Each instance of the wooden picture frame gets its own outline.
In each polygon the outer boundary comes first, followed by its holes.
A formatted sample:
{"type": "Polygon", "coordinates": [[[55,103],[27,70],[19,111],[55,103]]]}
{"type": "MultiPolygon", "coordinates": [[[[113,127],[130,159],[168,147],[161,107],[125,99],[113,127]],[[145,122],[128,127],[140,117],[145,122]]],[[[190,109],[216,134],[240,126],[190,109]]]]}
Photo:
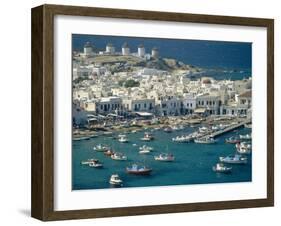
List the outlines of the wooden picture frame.
{"type": "Polygon", "coordinates": [[[212,210],[274,206],[274,20],[270,19],[218,16],[146,11],[100,8],[70,6],[50,5],[43,5],[32,9],[32,123],[32,188],[31,213],[32,217],[45,221],[58,220],[92,218],[122,216],[152,214],[157,214],[181,212],[212,210]],[[226,201],[195,203],[182,203],[165,205],[112,208],[72,210],[66,211],[54,211],[54,140],[53,135],[54,131],[54,15],[62,15],[135,19],[145,20],[166,21],[197,23],[224,25],[233,25],[263,27],[267,29],[267,198],[263,199],[255,199],[232,201],[226,201]]]}

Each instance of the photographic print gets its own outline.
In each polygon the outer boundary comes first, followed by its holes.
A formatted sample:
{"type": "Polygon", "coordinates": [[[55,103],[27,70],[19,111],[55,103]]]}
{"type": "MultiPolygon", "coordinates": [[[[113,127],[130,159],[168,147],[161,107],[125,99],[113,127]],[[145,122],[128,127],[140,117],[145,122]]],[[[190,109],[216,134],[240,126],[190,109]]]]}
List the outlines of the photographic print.
{"type": "Polygon", "coordinates": [[[196,40],[89,35],[72,34],[72,75],[73,87],[72,120],[73,128],[72,151],[72,190],[180,185],[239,182],[250,182],[252,178],[251,141],[251,123],[252,43],[196,40]]]}

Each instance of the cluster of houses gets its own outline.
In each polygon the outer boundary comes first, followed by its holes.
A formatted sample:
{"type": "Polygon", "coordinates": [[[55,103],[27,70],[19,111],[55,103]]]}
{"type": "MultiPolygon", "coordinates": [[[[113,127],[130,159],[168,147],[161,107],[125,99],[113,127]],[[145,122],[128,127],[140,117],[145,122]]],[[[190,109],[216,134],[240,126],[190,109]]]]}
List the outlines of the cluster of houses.
{"type": "MultiPolygon", "coordinates": [[[[106,119],[108,116],[113,117],[124,117],[135,116],[142,117],[192,115],[208,116],[211,115],[220,115],[246,117],[251,117],[251,107],[252,103],[251,90],[251,78],[240,80],[216,80],[211,77],[203,77],[193,80],[189,79],[186,75],[188,72],[171,73],[151,68],[139,67],[130,72],[125,71],[112,73],[106,66],[99,66],[99,72],[102,76],[93,77],[92,75],[97,73],[97,67],[90,67],[87,63],[84,67],[89,69],[86,75],[75,75],[78,77],[87,77],[87,79],[79,82],[73,89],[73,122],[79,125],[82,121],[86,122],[90,119],[94,120],[101,119],[106,119]],[[138,86],[126,87],[121,85],[120,81],[127,81],[132,80],[137,82],[138,86]]],[[[88,54],[92,53],[92,46],[87,42],[84,48],[84,54],[88,54]]],[[[126,43],[122,46],[122,54],[131,54],[126,43]]],[[[106,47],[106,51],[114,53],[114,46],[111,44],[106,47]]],[[[81,62],[77,61],[76,64],[81,66],[81,62]]],[[[73,75],[75,72],[76,67],[73,67],[73,75]]],[[[138,48],[144,48],[142,45],[138,48]]],[[[138,51],[142,54],[144,52],[138,51]]]]}

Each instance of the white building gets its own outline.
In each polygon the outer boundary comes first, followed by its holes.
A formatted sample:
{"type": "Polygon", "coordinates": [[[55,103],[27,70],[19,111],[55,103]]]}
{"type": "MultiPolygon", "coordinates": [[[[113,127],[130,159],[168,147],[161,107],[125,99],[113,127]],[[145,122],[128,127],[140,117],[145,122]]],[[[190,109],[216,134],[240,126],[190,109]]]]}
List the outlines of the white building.
{"type": "Polygon", "coordinates": [[[122,47],[122,55],[129,55],[130,53],[130,49],[127,42],[125,42],[122,47]]]}
{"type": "Polygon", "coordinates": [[[193,113],[196,108],[196,96],[193,94],[190,93],[184,96],[182,101],[184,110],[185,115],[186,114],[193,114],[193,113]]]}
{"type": "Polygon", "coordinates": [[[91,56],[93,55],[93,47],[90,42],[87,42],[84,46],[84,56],[88,56],[86,57],[91,56]]]}
{"type": "Polygon", "coordinates": [[[122,101],[120,97],[116,97],[113,96],[109,97],[97,99],[87,101],[84,105],[85,111],[98,114],[106,115],[110,113],[117,113],[122,107],[122,101]]]}
{"type": "Polygon", "coordinates": [[[174,115],[179,115],[183,113],[183,108],[182,101],[180,98],[173,96],[160,96],[156,101],[156,114],[161,116],[174,115]]]}
{"type": "Polygon", "coordinates": [[[113,44],[112,43],[108,43],[106,46],[106,53],[110,54],[114,54],[115,52],[115,48],[113,44]]]}
{"type": "Polygon", "coordinates": [[[145,55],[145,49],[143,44],[140,44],[138,47],[138,56],[140,57],[144,57],[145,55]]]}
{"type": "Polygon", "coordinates": [[[92,68],[85,66],[81,66],[77,65],[76,67],[73,67],[73,80],[74,80],[80,77],[86,77],[90,76],[92,72],[92,68]]]}
{"type": "Polygon", "coordinates": [[[129,99],[123,99],[123,108],[128,111],[137,112],[148,112],[153,113],[155,110],[155,100],[153,99],[133,99],[127,98],[129,99]]]}
{"type": "Polygon", "coordinates": [[[196,96],[196,104],[197,108],[204,109],[205,109],[207,114],[212,115],[216,115],[220,113],[220,107],[221,103],[220,96],[218,95],[212,95],[208,93],[205,94],[196,96]]]}

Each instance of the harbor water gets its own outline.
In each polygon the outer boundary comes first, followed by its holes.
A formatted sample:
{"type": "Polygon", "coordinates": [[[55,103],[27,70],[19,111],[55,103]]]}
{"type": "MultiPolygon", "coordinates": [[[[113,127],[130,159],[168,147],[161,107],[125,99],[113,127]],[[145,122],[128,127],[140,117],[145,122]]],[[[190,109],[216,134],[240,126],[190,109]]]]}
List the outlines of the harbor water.
{"type": "MultiPolygon", "coordinates": [[[[215,183],[248,182],[252,181],[252,165],[251,154],[247,156],[248,160],[247,164],[241,165],[231,165],[232,169],[230,174],[217,173],[212,170],[212,167],[219,162],[219,157],[231,155],[235,154],[236,150],[235,145],[225,143],[225,139],[240,134],[246,134],[252,132],[247,128],[241,128],[225,134],[216,138],[218,142],[214,144],[178,143],[172,141],[172,137],[193,132],[196,128],[187,127],[183,130],[170,133],[166,133],[162,130],[153,131],[154,141],[146,142],[139,140],[143,137],[145,130],[135,133],[130,133],[126,134],[129,140],[129,143],[121,143],[112,137],[103,135],[87,140],[73,141],[72,146],[72,190],[91,189],[99,189],[110,188],[109,179],[112,174],[118,174],[123,181],[123,186],[120,188],[129,187],[137,187],[156,186],[179,185],[204,184],[215,183]],[[109,146],[116,152],[120,152],[124,154],[128,157],[128,161],[116,161],[107,156],[102,152],[97,152],[92,148],[100,143],[109,146]],[[144,164],[152,169],[151,175],[144,176],[127,174],[126,167],[130,166],[134,163],[144,164]],[[164,153],[172,153],[175,157],[175,161],[171,162],[162,162],[154,160],[154,156],[164,153]],[[86,165],[81,165],[81,161],[95,158],[102,162],[104,168],[93,168],[86,165]],[[143,145],[147,145],[155,148],[150,154],[139,154],[139,148],[143,145]]],[[[112,135],[115,137],[120,133],[116,133],[112,135]]]]}

